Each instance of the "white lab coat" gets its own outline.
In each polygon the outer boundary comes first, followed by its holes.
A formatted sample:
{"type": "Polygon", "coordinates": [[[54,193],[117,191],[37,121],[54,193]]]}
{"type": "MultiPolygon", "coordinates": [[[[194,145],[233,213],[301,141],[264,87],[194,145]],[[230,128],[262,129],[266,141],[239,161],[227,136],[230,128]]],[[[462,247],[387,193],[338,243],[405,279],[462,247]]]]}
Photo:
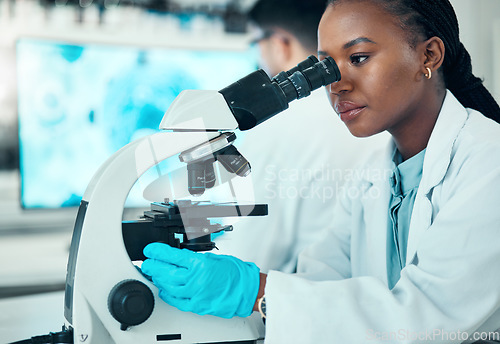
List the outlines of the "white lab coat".
{"type": "Polygon", "coordinates": [[[500,328],[500,125],[473,110],[464,108],[449,91],[427,146],[421,182],[417,193],[410,225],[406,265],[396,286],[390,291],[387,286],[386,243],[390,189],[388,178],[392,165],[393,144],[379,156],[374,156],[372,162],[346,189],[348,195],[339,201],[335,210],[335,220],[323,240],[305,250],[299,259],[298,275],[289,275],[274,271],[269,273],[265,290],[267,304],[266,343],[386,343],[435,342],[458,343],[500,328]]]}
{"type": "Polygon", "coordinates": [[[271,269],[287,272],[295,272],[298,255],[302,250],[316,241],[323,230],[332,220],[332,211],[327,209],[333,209],[338,193],[344,183],[344,175],[375,148],[385,146],[390,137],[384,134],[371,138],[361,139],[353,137],[331,107],[324,89],[318,89],[306,98],[294,101],[287,110],[248,131],[237,133],[238,141],[235,145],[251,164],[253,170],[249,176],[233,180],[239,193],[238,200],[268,204],[269,216],[241,218],[234,225],[234,231],[215,239],[219,251],[214,252],[232,255],[246,261],[255,262],[264,273],[271,269]],[[246,191],[242,191],[242,184],[251,182],[252,189],[244,198],[246,191]]]}

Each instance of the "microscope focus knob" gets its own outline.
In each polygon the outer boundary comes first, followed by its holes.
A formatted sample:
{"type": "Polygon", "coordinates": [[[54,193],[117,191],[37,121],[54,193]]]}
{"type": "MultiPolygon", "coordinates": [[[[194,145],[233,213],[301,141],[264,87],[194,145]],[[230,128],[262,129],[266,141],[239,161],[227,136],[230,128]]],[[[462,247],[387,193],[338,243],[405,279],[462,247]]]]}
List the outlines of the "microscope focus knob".
{"type": "Polygon", "coordinates": [[[138,325],[147,320],[152,313],[154,306],[154,296],[151,290],[142,282],[135,280],[124,280],[116,285],[111,291],[108,298],[108,308],[111,314],[121,325],[121,329],[125,330],[130,326],[138,325]]]}

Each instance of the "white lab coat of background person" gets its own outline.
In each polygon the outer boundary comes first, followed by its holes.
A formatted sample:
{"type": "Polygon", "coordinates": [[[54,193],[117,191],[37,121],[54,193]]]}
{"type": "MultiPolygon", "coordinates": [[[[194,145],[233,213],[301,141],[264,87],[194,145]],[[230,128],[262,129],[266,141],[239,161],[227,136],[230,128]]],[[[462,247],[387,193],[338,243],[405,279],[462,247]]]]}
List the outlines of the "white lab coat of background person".
{"type": "Polygon", "coordinates": [[[394,289],[388,290],[386,262],[386,240],[388,228],[389,173],[394,166],[392,162],[393,144],[379,156],[373,156],[373,163],[347,187],[348,197],[342,197],[337,204],[334,222],[323,239],[303,252],[299,258],[298,275],[269,272],[265,291],[267,307],[266,344],[285,343],[458,343],[484,336],[500,327],[500,125],[473,110],[464,108],[448,90],[443,107],[429,141],[423,165],[423,174],[416,198],[410,226],[406,264],[394,289]]]}
{"type": "Polygon", "coordinates": [[[245,179],[251,186],[248,199],[257,203],[268,204],[269,215],[262,217],[250,217],[238,219],[234,226],[234,230],[215,239],[218,250],[213,252],[232,255],[246,261],[254,262],[264,272],[275,270],[294,273],[299,252],[317,240],[322,230],[331,224],[334,205],[338,194],[342,189],[345,177],[359,160],[367,156],[374,147],[385,145],[390,136],[384,134],[365,139],[355,138],[340,120],[330,104],[325,90],[322,88],[315,91],[308,97],[291,102],[288,109],[250,130],[237,133],[238,141],[235,145],[240,152],[250,163],[252,171],[245,179]]]}

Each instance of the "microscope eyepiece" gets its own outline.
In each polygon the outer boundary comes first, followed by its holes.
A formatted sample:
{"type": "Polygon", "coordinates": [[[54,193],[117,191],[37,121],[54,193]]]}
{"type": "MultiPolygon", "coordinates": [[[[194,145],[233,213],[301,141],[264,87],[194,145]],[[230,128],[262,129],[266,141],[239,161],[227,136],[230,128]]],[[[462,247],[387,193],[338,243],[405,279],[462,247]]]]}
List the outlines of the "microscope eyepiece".
{"type": "MultiPolygon", "coordinates": [[[[220,91],[238,123],[238,129],[243,130],[248,130],[288,108],[290,102],[307,96],[314,90],[340,80],[340,71],[332,57],[327,57],[320,62],[315,56],[310,56],[290,70],[281,72],[272,79],[261,69],[251,73],[220,91]]],[[[224,133],[209,142],[184,152],[179,155],[180,160],[187,163],[188,177],[188,189],[191,195],[198,196],[204,193],[205,189],[213,187],[217,183],[213,163],[218,160],[227,171],[242,176],[249,175],[251,168],[249,162],[242,156],[232,144],[235,138],[234,133],[224,133]]]]}
{"type": "Polygon", "coordinates": [[[283,71],[278,74],[272,78],[272,81],[275,82],[280,83],[284,81],[290,76],[296,72],[299,71],[303,71],[308,68],[313,66],[314,64],[318,62],[318,60],[313,54],[306,59],[298,64],[293,68],[287,71],[283,71]]]}
{"type": "Polygon", "coordinates": [[[237,121],[239,130],[248,130],[288,108],[288,102],[308,96],[311,92],[323,86],[339,81],[341,77],[340,72],[333,58],[327,57],[319,62],[314,56],[310,56],[292,69],[280,73],[271,80],[263,70],[259,70],[252,73],[219,91],[223,96],[237,121]]]}
{"type": "Polygon", "coordinates": [[[285,79],[282,74],[279,79],[283,81],[278,83],[279,86],[283,91],[288,102],[308,96],[313,91],[324,85],[326,85],[340,80],[340,72],[334,60],[330,56],[321,61],[319,61],[311,55],[307,61],[317,60],[314,64],[302,70],[296,67],[287,72],[282,72],[289,76],[285,79]]]}

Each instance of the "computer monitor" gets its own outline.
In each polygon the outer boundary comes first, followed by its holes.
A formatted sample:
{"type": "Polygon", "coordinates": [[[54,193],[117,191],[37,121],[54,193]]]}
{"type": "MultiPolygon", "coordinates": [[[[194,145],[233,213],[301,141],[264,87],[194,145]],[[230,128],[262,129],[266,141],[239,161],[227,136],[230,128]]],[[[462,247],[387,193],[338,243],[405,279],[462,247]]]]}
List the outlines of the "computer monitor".
{"type": "Polygon", "coordinates": [[[24,209],[73,207],[78,205],[91,178],[101,164],[116,151],[133,140],[158,131],[158,127],[164,113],[176,96],[184,89],[220,89],[257,69],[257,53],[253,50],[210,50],[163,48],[148,48],[107,44],[80,44],[32,38],[22,38],[17,41],[16,49],[18,92],[20,187],[20,202],[24,209]]]}

